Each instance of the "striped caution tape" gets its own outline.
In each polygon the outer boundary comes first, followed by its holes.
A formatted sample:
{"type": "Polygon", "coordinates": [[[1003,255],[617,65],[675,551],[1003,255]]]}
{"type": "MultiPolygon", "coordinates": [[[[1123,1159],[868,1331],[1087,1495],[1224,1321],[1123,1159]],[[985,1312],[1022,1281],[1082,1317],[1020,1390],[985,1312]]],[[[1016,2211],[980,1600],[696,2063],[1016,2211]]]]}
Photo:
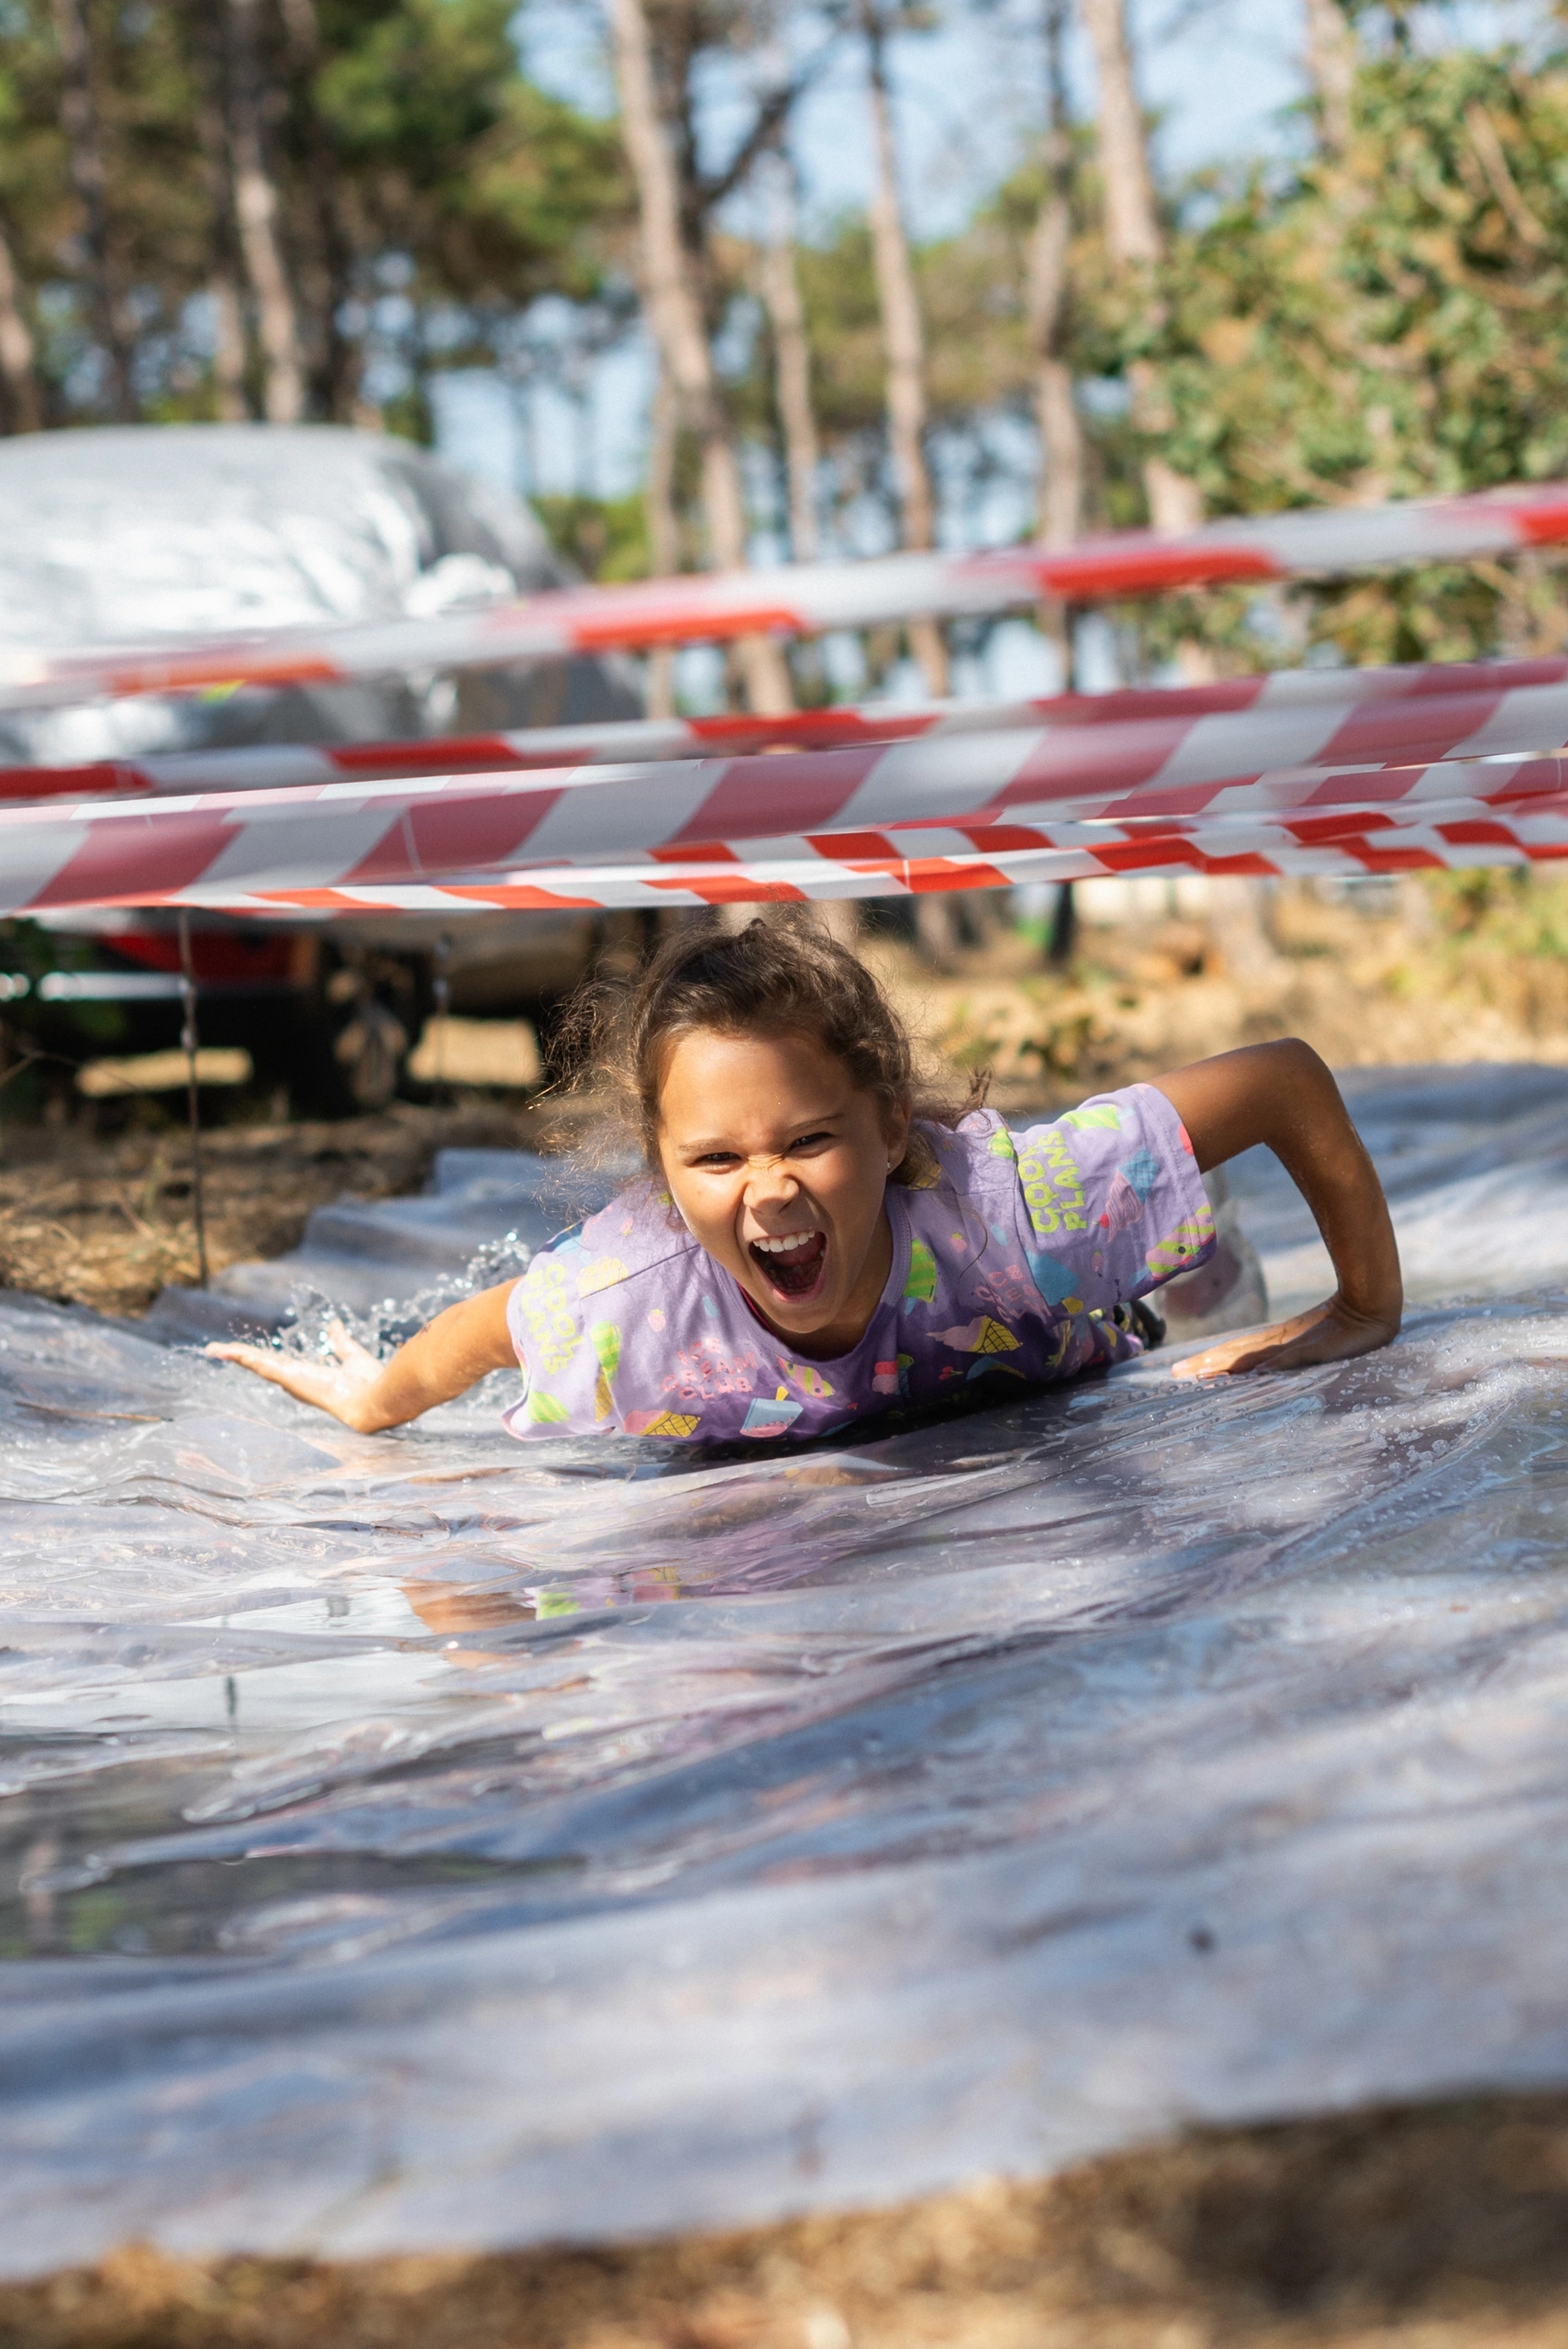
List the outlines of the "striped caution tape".
{"type": "MultiPolygon", "coordinates": [[[[696,886],[717,897],[862,894],[851,882],[889,877],[895,887],[998,885],[1030,879],[1166,869],[1296,872],[1340,869],[1314,860],[1353,856],[1363,870],[1386,870],[1391,854],[1447,864],[1557,855],[1568,763],[1555,756],[1446,760],[1409,768],[1292,769],[1197,793],[1162,787],[1050,795],[1032,784],[1015,752],[989,774],[973,766],[961,792],[940,762],[823,788],[768,789],[786,760],[728,762],[717,782],[703,764],[666,770],[682,796],[656,809],[640,773],[589,769],[572,778],[343,786],[142,803],[0,809],[0,911],[20,913],[154,905],[341,909],[454,903],[643,905],[696,886]],[[941,879],[956,863],[969,878],[941,879]]],[[[1007,737],[950,740],[995,752],[1007,737]]],[[[828,752],[799,763],[809,768],[851,754],[828,752]]]]}
{"type": "Polygon", "coordinates": [[[266,685],[328,683],[768,633],[802,635],[906,621],[922,616],[990,616],[1050,596],[1080,604],[1218,584],[1258,584],[1381,568],[1494,558],[1568,540],[1568,484],[1551,484],[1437,500],[1308,510],[1215,523],[1182,537],[1133,530],[1087,539],[1058,551],[1030,545],[971,553],[911,554],[564,590],[434,618],[335,624],[239,636],[83,650],[16,650],[0,661],[0,708],[47,707],[106,696],[187,692],[245,682],[266,685]]]}

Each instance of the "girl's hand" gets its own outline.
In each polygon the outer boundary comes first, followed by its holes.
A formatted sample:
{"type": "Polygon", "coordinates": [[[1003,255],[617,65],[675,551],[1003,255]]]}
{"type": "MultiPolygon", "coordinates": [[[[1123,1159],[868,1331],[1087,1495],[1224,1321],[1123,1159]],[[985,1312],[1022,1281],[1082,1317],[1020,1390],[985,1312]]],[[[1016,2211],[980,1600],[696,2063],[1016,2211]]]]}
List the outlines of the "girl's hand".
{"type": "Polygon", "coordinates": [[[1201,1381],[1262,1369],[1293,1370],[1351,1358],[1386,1346],[1399,1331],[1399,1315],[1377,1317],[1358,1312],[1337,1295],[1326,1302],[1266,1329],[1225,1340],[1173,1365],[1172,1375],[1176,1380],[1201,1381]]]}
{"type": "Polygon", "coordinates": [[[381,1424],[365,1408],[384,1367],[380,1359],[354,1339],[339,1320],[329,1321],[326,1332],[336,1363],[324,1363],[256,1345],[238,1342],[213,1342],[203,1350],[207,1358],[239,1364],[304,1402],[322,1409],[358,1432],[368,1432],[381,1424]]]}
{"type": "Polygon", "coordinates": [[[424,1412],[462,1394],[494,1369],[518,1366],[508,1327],[507,1306],[514,1282],[508,1280],[449,1308],[384,1362],[356,1341],[339,1320],[328,1324],[327,1334],[337,1362],[314,1362],[263,1347],[232,1342],[211,1343],[204,1350],[208,1358],[243,1366],[306,1403],[324,1410],[357,1432],[371,1433],[404,1424],[424,1412]]]}

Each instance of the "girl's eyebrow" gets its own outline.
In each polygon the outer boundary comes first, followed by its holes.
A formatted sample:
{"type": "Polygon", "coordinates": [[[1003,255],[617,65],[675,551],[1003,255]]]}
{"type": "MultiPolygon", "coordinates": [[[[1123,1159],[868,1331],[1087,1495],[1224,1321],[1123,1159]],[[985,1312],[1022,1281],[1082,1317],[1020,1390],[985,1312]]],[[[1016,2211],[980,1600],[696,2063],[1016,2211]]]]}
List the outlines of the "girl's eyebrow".
{"type": "MultiPolygon", "coordinates": [[[[728,1152],[742,1156],[750,1154],[733,1139],[717,1137],[690,1138],[682,1137],[675,1146],[683,1152],[704,1154],[728,1152]]],[[[792,1140],[812,1133],[835,1122],[841,1111],[828,1111],[793,1121],[788,1130],[792,1140]]],[[[789,1147],[786,1141],[781,1148],[789,1147]]]]}

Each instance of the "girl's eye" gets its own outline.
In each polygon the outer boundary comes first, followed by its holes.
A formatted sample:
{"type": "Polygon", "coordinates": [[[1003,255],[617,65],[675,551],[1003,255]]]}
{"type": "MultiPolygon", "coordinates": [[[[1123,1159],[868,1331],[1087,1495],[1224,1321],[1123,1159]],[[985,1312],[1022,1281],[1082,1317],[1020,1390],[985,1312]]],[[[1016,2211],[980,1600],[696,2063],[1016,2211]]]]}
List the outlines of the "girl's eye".
{"type": "MultiPolygon", "coordinates": [[[[735,1152],[714,1151],[702,1154],[687,1163],[695,1171],[721,1172],[732,1170],[744,1163],[741,1153],[735,1152]]],[[[787,1158],[808,1153],[832,1145],[838,1137],[829,1130],[814,1130],[794,1139],[781,1155],[787,1158]]]]}

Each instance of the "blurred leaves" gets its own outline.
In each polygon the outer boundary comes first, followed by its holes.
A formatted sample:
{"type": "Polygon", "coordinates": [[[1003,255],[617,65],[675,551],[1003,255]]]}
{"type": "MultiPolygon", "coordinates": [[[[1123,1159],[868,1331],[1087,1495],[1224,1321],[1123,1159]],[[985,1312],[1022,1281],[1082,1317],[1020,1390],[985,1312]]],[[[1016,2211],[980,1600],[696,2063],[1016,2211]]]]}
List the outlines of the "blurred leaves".
{"type": "MultiPolygon", "coordinates": [[[[1136,361],[1157,368],[1173,419],[1160,451],[1198,484],[1214,516],[1442,495],[1568,473],[1568,59],[1456,45],[1429,51],[1369,28],[1355,92],[1352,142],[1342,159],[1209,170],[1167,195],[1171,260],[1158,282],[1115,281],[1106,262],[1092,133],[1079,133],[1074,177],[1070,354],[1091,444],[1092,508],[1102,526],[1143,522],[1142,444],[1129,419],[1124,386],[1136,361]]],[[[1553,648],[1563,640],[1561,557],[1537,554],[1508,564],[1459,565],[1303,587],[1267,598],[1227,590],[1128,609],[1148,665],[1196,640],[1234,668],[1299,660],[1314,643],[1351,661],[1428,660],[1553,648]]],[[[957,236],[926,245],[917,259],[928,328],[935,434],[973,445],[999,414],[1027,426],[1033,391],[1024,300],[1027,248],[1044,184],[1035,163],[1018,170],[957,236]]],[[[820,425],[842,501],[887,491],[881,343],[865,221],[848,216],[800,256],[820,425]]],[[[754,429],[769,429],[765,337],[740,395],[754,429]]]]}
{"type": "MultiPolygon", "coordinates": [[[[1561,392],[1568,364],[1568,64],[1560,57],[1528,71],[1517,51],[1453,49],[1431,56],[1395,44],[1365,59],[1357,80],[1352,144],[1340,163],[1320,161],[1283,180],[1258,169],[1229,185],[1218,173],[1193,190],[1171,265],[1167,320],[1157,351],[1176,416],[1171,461],[1198,479],[1214,513],[1440,495],[1568,474],[1568,409],[1561,392]]],[[[1561,627],[1539,559],[1534,569],[1456,567],[1309,591],[1309,635],[1356,661],[1456,658],[1478,651],[1534,649],[1561,627]]]]}
{"type": "Polygon", "coordinates": [[[554,551],[582,576],[612,584],[646,576],[651,566],[644,501],[639,492],[619,499],[606,500],[585,495],[540,495],[531,501],[554,551]]]}
{"type": "MultiPolygon", "coordinates": [[[[529,84],[519,67],[510,0],[317,0],[306,54],[277,7],[262,10],[268,167],[279,190],[282,244],[309,343],[317,415],[362,415],[366,392],[417,417],[423,406],[418,379],[431,365],[494,360],[517,316],[545,293],[584,304],[624,297],[630,198],[616,130],[529,84]],[[408,384],[375,384],[390,351],[408,384]],[[334,366],[325,354],[347,339],[352,363],[334,366]]],[[[88,8],[115,267],[137,335],[137,392],[149,417],[213,414],[208,329],[201,312],[222,240],[204,177],[195,125],[201,83],[195,42],[222,0],[170,0],[139,7],[91,0],[88,8]]],[[[0,217],[26,290],[50,423],[95,420],[103,413],[102,372],[91,341],[81,230],[59,126],[61,79],[49,0],[13,0],[0,17],[0,217]]]]}

